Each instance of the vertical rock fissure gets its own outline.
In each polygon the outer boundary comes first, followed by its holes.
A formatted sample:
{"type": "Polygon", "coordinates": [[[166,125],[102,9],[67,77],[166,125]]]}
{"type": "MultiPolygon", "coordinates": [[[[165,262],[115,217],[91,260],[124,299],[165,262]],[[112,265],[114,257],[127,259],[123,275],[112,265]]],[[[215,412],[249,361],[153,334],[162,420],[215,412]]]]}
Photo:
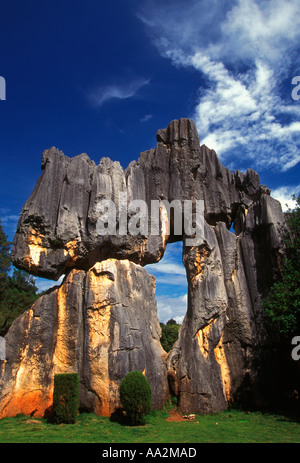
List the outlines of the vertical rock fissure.
{"type": "Polygon", "coordinates": [[[258,332],[257,319],[256,321],[255,312],[256,312],[255,307],[255,303],[254,298],[256,295],[256,290],[255,288],[253,292],[253,285],[251,285],[250,279],[248,273],[248,264],[247,259],[245,255],[244,247],[241,240],[239,238],[239,242],[240,254],[242,258],[244,273],[247,285],[247,290],[249,295],[250,295],[252,314],[252,323],[254,323],[256,333],[258,332]]]}

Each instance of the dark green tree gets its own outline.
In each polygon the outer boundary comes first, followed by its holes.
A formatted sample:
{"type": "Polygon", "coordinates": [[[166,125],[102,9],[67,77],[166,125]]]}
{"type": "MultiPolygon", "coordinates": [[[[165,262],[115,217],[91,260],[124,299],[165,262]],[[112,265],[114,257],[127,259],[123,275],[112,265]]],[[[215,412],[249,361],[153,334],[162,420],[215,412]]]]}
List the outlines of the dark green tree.
{"type": "Polygon", "coordinates": [[[8,238],[6,234],[5,235],[1,222],[1,218],[0,220],[0,297],[6,285],[9,271],[10,271],[11,266],[10,251],[11,244],[8,240],[8,238]]]}
{"type": "Polygon", "coordinates": [[[15,319],[25,311],[31,307],[38,297],[37,290],[35,283],[34,278],[27,274],[26,272],[14,269],[12,277],[8,277],[5,288],[0,299],[0,335],[4,336],[15,319]]]}
{"type": "Polygon", "coordinates": [[[177,324],[175,320],[171,318],[166,324],[162,323],[160,323],[161,329],[162,332],[160,341],[163,348],[166,352],[169,352],[178,338],[178,334],[180,326],[180,324],[177,324]]]}
{"type": "Polygon", "coordinates": [[[284,256],[281,267],[281,276],[272,286],[269,293],[264,302],[265,313],[271,325],[279,335],[285,337],[300,334],[300,195],[296,199],[295,195],[292,199],[296,200],[296,206],[292,211],[290,208],[286,214],[286,221],[289,229],[283,234],[284,252],[284,256]]]}
{"type": "Polygon", "coordinates": [[[38,297],[37,293],[38,289],[35,284],[35,279],[25,271],[18,270],[14,268],[12,276],[10,273],[11,266],[10,253],[10,248],[11,244],[8,240],[7,237],[0,222],[0,336],[4,336],[8,330],[15,318],[22,314],[25,310],[29,309],[38,297]]]}

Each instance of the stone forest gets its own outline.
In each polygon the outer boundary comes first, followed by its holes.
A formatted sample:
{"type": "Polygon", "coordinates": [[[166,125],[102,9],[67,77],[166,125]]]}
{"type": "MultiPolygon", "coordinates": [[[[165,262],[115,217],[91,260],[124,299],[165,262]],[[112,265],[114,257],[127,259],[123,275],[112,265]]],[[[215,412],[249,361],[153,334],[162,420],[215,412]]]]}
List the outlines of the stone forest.
{"type": "Polygon", "coordinates": [[[13,265],[32,274],[57,281],[63,276],[62,282],[39,297],[32,307],[15,320],[5,337],[7,358],[0,361],[0,417],[14,416],[20,413],[38,417],[51,413],[54,375],[58,373],[78,373],[80,380],[80,409],[108,417],[120,407],[119,386],[127,372],[137,370],[143,373],[151,385],[154,409],[162,407],[170,394],[177,397],[179,410],[186,413],[211,413],[226,409],[229,404],[250,404],[264,406],[281,392],[284,363],[265,324],[262,301],[280,267],[282,255],[281,232],[285,225],[285,219],[279,202],[273,198],[267,186],[261,185],[258,173],[252,170],[232,172],[222,165],[214,151],[200,144],[196,126],[191,119],[173,120],[166,129],[157,130],[157,147],[144,152],[124,170],[118,162],[103,157],[98,166],[85,153],[70,158],[54,147],[43,152],[41,166],[42,172],[31,195],[24,205],[19,220],[11,254],[13,265]],[[126,193],[128,201],[143,200],[149,207],[152,200],[204,201],[204,228],[202,241],[196,246],[186,246],[184,232],[180,235],[173,234],[171,214],[168,232],[162,224],[158,235],[98,235],[97,230],[97,205],[101,199],[109,199],[118,204],[119,193],[126,193]],[[188,307],[175,344],[169,353],[164,352],[160,342],[161,333],[155,296],[156,280],[143,266],[158,262],[163,257],[167,243],[183,241],[183,259],[188,283],[188,307]]]}

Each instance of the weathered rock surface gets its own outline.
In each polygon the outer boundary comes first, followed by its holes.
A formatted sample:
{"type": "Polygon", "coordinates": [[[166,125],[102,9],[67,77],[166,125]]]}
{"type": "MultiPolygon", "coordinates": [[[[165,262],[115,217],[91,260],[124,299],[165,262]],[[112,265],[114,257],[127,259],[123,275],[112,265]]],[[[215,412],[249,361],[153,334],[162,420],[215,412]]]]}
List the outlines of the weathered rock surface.
{"type": "MultiPolygon", "coordinates": [[[[193,200],[197,199],[205,201],[205,220],[213,226],[219,221],[224,221],[229,229],[240,204],[248,205],[261,196],[262,189],[258,174],[250,169],[244,174],[238,171],[233,174],[220,163],[215,152],[204,145],[200,146],[197,131],[193,122],[188,119],[170,122],[167,129],[157,131],[157,147],[141,154],[139,160],[131,162],[124,172],[119,162],[114,162],[107,158],[102,158],[98,166],[85,154],[79,155],[71,159],[55,148],[44,151],[42,162],[42,174],[32,194],[23,207],[13,245],[12,258],[15,265],[34,274],[57,280],[63,274],[73,267],[87,270],[96,262],[111,257],[131,260],[142,265],[158,262],[162,257],[166,244],[163,227],[161,222],[159,235],[137,236],[127,235],[107,236],[99,235],[96,225],[99,214],[97,205],[101,199],[113,200],[119,213],[119,193],[127,193],[128,203],[134,200],[145,200],[150,212],[151,200],[193,200]]],[[[177,235],[176,240],[182,239],[177,235]]]]}
{"type": "Polygon", "coordinates": [[[143,153],[123,171],[119,163],[103,157],[98,166],[84,154],[69,159],[55,148],[45,151],[42,160],[42,174],[32,194],[23,207],[13,245],[12,258],[16,266],[37,275],[57,279],[63,274],[68,274],[61,287],[40,298],[32,309],[16,320],[7,335],[7,361],[1,364],[0,409],[3,416],[20,412],[31,413],[36,406],[39,415],[50,406],[54,372],[78,371],[81,379],[81,407],[108,415],[118,406],[118,383],[127,372],[134,369],[144,371],[151,384],[155,407],[163,404],[168,390],[167,377],[172,391],[178,396],[180,409],[185,412],[214,412],[226,408],[229,402],[249,400],[256,403],[267,399],[269,392],[267,382],[272,385],[271,377],[266,378],[266,365],[270,366],[268,352],[272,347],[263,319],[262,300],[279,268],[281,256],[281,231],[284,221],[280,203],[271,197],[268,188],[260,184],[259,174],[252,170],[231,172],[220,163],[215,152],[200,144],[194,122],[182,118],[157,133],[157,147],[143,153]],[[119,193],[126,193],[128,201],[143,199],[150,210],[151,200],[204,200],[204,235],[197,245],[187,246],[184,231],[176,236],[166,230],[161,217],[158,235],[99,235],[97,230],[98,204],[101,199],[113,200],[119,209],[119,193]],[[166,359],[159,342],[159,331],[153,287],[154,281],[141,266],[160,261],[167,243],[183,239],[183,258],[188,280],[188,309],[176,343],[166,359]],[[236,234],[229,231],[232,224],[236,234]]]}
{"type": "Polygon", "coordinates": [[[260,190],[256,175],[252,171],[248,171],[247,188],[253,194],[255,184],[255,196],[248,204],[243,200],[238,207],[234,224],[236,234],[231,233],[227,228],[225,222],[220,221],[214,226],[205,223],[205,229],[203,243],[196,247],[183,247],[183,261],[187,271],[188,289],[188,309],[179,334],[179,338],[168,357],[168,367],[170,383],[174,393],[179,396],[179,407],[182,411],[213,412],[226,408],[228,403],[267,404],[276,385],[272,381],[271,371],[276,363],[262,310],[262,300],[279,269],[281,257],[281,232],[285,225],[280,203],[260,190]]]}
{"type": "MultiPolygon", "coordinates": [[[[259,290],[261,285],[266,289],[266,279],[271,281],[272,267],[270,259],[278,257],[278,247],[271,247],[264,252],[269,253],[269,261],[259,263],[265,266],[257,267],[257,245],[243,233],[236,236],[228,230],[223,222],[218,222],[216,226],[205,225],[205,240],[198,248],[184,248],[184,263],[187,270],[188,288],[188,310],[179,333],[179,337],[168,357],[168,371],[172,390],[179,398],[179,409],[184,412],[194,411],[202,413],[215,412],[226,408],[230,402],[260,404],[266,401],[268,394],[266,388],[269,380],[267,371],[263,371],[266,360],[266,353],[270,346],[270,339],[266,331],[262,309],[262,295],[259,290]]],[[[262,231],[261,238],[265,243],[273,234],[268,231],[265,237],[262,231]]],[[[274,363],[274,358],[269,360],[274,363]]]]}
{"type": "Polygon", "coordinates": [[[126,260],[109,259],[97,264],[87,272],[74,269],[67,276],[61,286],[44,295],[26,312],[16,320],[6,336],[6,360],[1,362],[0,391],[0,417],[11,416],[21,413],[42,416],[50,410],[52,404],[54,373],[78,372],[80,379],[80,408],[108,416],[120,406],[119,393],[119,384],[128,371],[139,370],[145,374],[152,388],[154,408],[164,405],[168,392],[168,387],[165,354],[160,344],[160,327],[156,312],[155,289],[155,279],[140,266],[126,260]]]}

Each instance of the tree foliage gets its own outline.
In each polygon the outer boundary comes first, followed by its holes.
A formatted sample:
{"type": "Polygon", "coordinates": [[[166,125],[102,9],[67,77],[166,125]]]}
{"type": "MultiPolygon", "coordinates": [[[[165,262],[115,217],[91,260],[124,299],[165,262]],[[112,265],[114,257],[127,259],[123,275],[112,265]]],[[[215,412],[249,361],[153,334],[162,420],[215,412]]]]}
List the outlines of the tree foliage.
{"type": "Polygon", "coordinates": [[[295,195],[292,199],[296,200],[296,207],[292,210],[290,209],[286,214],[286,219],[288,227],[288,231],[283,235],[284,249],[285,254],[281,268],[281,278],[272,285],[268,296],[264,302],[265,312],[274,329],[281,335],[286,336],[292,336],[300,333],[300,258],[300,195],[296,199],[295,195]]]}
{"type": "Polygon", "coordinates": [[[166,324],[162,323],[160,323],[162,333],[160,341],[163,348],[166,352],[169,352],[178,338],[178,334],[180,326],[180,324],[177,324],[175,320],[174,319],[170,319],[166,324]]]}
{"type": "Polygon", "coordinates": [[[0,222],[0,336],[4,336],[14,320],[32,305],[38,297],[37,290],[38,290],[35,284],[35,279],[24,271],[14,269],[12,275],[10,275],[11,262],[10,257],[10,249],[11,243],[9,242],[0,222]]]}
{"type": "Polygon", "coordinates": [[[1,218],[0,220],[0,295],[2,294],[1,293],[4,289],[7,282],[8,273],[10,269],[11,265],[10,252],[10,248],[11,244],[8,240],[7,236],[4,232],[3,227],[2,229],[1,218]]]}

